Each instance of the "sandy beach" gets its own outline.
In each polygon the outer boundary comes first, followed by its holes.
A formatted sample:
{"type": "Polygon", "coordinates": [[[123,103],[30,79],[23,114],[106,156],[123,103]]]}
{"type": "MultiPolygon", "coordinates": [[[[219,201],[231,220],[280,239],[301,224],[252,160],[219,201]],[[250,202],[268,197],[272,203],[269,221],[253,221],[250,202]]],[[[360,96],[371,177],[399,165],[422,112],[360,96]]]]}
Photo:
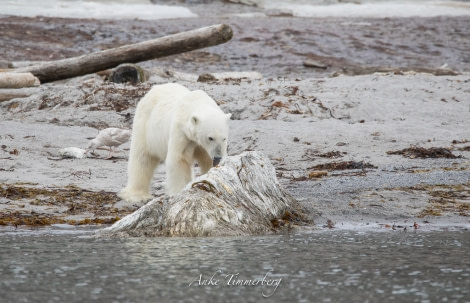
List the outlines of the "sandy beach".
{"type": "MultiPolygon", "coordinates": [[[[136,205],[123,205],[115,194],[126,184],[129,143],[122,145],[112,159],[106,159],[108,151],[98,149],[94,155],[83,159],[60,158],[58,151],[66,147],[85,147],[105,127],[131,128],[136,103],[155,84],[177,82],[191,89],[203,89],[219,103],[224,112],[233,113],[230,123],[229,156],[248,150],[260,151],[273,162],[280,183],[307,209],[317,228],[379,228],[392,230],[433,229],[468,229],[470,225],[470,66],[468,34],[454,29],[469,27],[470,17],[401,18],[387,19],[306,19],[289,16],[243,17],[226,16],[218,18],[194,18],[153,21],[131,20],[127,21],[33,17],[0,17],[0,25],[4,30],[1,47],[3,67],[34,61],[55,60],[212,24],[227,23],[234,29],[234,38],[224,45],[141,63],[152,75],[148,81],[136,85],[111,83],[94,74],[14,91],[24,93],[24,97],[0,101],[0,225],[21,226],[41,226],[53,224],[110,224],[137,209],[136,205]],[[198,76],[204,73],[237,72],[258,72],[263,78],[238,78],[236,74],[218,81],[198,82],[198,76]],[[52,25],[55,29],[48,36],[38,34],[52,25]],[[321,63],[322,67],[307,66],[308,59],[321,63]]],[[[157,198],[164,196],[165,178],[163,166],[155,174],[151,193],[157,198]]],[[[201,6],[192,9],[201,15],[201,6]]],[[[12,91],[1,89],[0,96],[12,91]]]]}

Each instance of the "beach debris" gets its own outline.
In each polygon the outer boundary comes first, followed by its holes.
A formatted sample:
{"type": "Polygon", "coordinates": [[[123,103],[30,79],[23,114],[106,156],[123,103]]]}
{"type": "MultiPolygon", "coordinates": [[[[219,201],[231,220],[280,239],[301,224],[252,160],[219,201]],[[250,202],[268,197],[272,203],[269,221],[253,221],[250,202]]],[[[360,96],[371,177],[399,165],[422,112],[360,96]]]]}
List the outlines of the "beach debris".
{"type": "MultiPolygon", "coordinates": [[[[461,139],[463,140],[453,140],[452,143],[454,145],[462,144],[466,144],[466,143],[470,142],[470,141],[466,139],[461,139]]],[[[460,151],[470,151],[470,145],[468,145],[466,146],[456,148],[460,151]]]]}
{"type": "Polygon", "coordinates": [[[321,164],[319,164],[308,169],[321,170],[346,170],[361,169],[363,170],[368,168],[372,169],[376,169],[378,167],[364,161],[341,161],[339,162],[333,162],[321,164]]]}
{"type": "Polygon", "coordinates": [[[252,6],[257,6],[259,5],[259,1],[255,0],[226,0],[229,2],[234,3],[247,5],[252,6]]]}
{"type": "Polygon", "coordinates": [[[416,146],[411,146],[413,147],[403,149],[395,151],[388,151],[385,153],[392,155],[398,154],[404,157],[413,159],[416,158],[448,158],[453,159],[458,158],[462,158],[462,156],[455,156],[449,149],[440,147],[435,147],[427,148],[416,146]]]}
{"type": "Polygon", "coordinates": [[[454,140],[453,139],[452,144],[464,144],[470,142],[470,141],[466,139],[461,139],[463,140],[454,140]]]}
{"type": "Polygon", "coordinates": [[[271,106],[281,108],[281,107],[285,108],[289,108],[289,105],[286,104],[281,101],[276,101],[272,103],[271,106]]]}
{"type": "Polygon", "coordinates": [[[102,130],[98,133],[97,137],[91,140],[88,145],[87,149],[85,150],[85,154],[91,150],[93,153],[95,149],[101,147],[109,147],[109,153],[108,158],[110,158],[114,152],[115,148],[129,141],[131,134],[131,130],[118,128],[107,128],[102,130]]]}
{"type": "Polygon", "coordinates": [[[302,155],[302,158],[306,160],[313,160],[317,158],[317,157],[334,159],[343,157],[347,152],[334,151],[324,152],[312,149],[306,149],[304,155],[302,155]]]}
{"type": "MultiPolygon", "coordinates": [[[[23,98],[36,94],[41,91],[39,87],[24,87],[22,88],[13,88],[9,89],[5,88],[0,89],[0,102],[7,101],[17,98],[23,98]]],[[[15,108],[14,104],[10,105],[10,109],[15,108]]],[[[15,105],[18,106],[18,104],[15,105]]]]}
{"type": "Polygon", "coordinates": [[[426,74],[438,76],[443,76],[447,75],[452,76],[460,75],[460,72],[448,69],[436,68],[408,67],[394,67],[372,66],[349,65],[340,68],[340,71],[336,71],[330,76],[335,77],[345,75],[353,76],[358,75],[366,75],[373,74],[379,76],[384,76],[392,74],[395,75],[407,75],[426,74]]]}
{"type": "Polygon", "coordinates": [[[49,185],[45,187],[38,187],[37,184],[29,184],[22,182],[11,184],[0,183],[0,196],[15,202],[10,204],[8,209],[3,209],[0,213],[0,226],[46,226],[54,224],[82,225],[99,224],[112,224],[124,216],[135,211],[136,208],[131,206],[118,209],[114,207],[114,203],[119,200],[115,192],[93,191],[71,185],[63,187],[52,187],[49,185]],[[46,209],[51,207],[59,207],[64,210],[51,212],[46,209]]]}
{"type": "Polygon", "coordinates": [[[62,158],[72,158],[81,159],[86,157],[85,149],[84,151],[83,149],[76,147],[65,147],[67,148],[63,148],[58,151],[58,155],[62,158]]]}
{"type": "Polygon", "coordinates": [[[173,196],[166,196],[161,199],[154,199],[143,206],[138,210],[98,233],[102,236],[120,237],[133,236],[182,236],[186,237],[209,236],[235,236],[268,234],[276,231],[306,224],[312,224],[303,213],[300,204],[281,186],[276,177],[275,170],[269,159],[256,152],[243,152],[241,155],[224,157],[218,166],[210,169],[208,173],[193,180],[179,193],[173,196]]]}
{"type": "MultiPolygon", "coordinates": [[[[157,75],[164,78],[173,78],[173,79],[185,81],[190,82],[197,82],[199,77],[197,74],[189,73],[174,70],[159,68],[155,68],[155,67],[149,70],[151,76],[156,75],[157,75]]],[[[196,51],[195,51],[191,53],[196,53],[196,51]]],[[[209,82],[213,82],[210,80],[209,78],[209,82]]]]}
{"type": "Polygon", "coordinates": [[[291,177],[291,181],[299,182],[300,181],[307,181],[313,179],[319,179],[328,175],[328,172],[326,171],[312,171],[307,174],[309,175],[298,176],[300,177],[293,176],[291,177]]]}
{"type": "Polygon", "coordinates": [[[335,228],[335,224],[331,219],[327,219],[327,221],[325,225],[323,225],[323,227],[327,227],[327,228],[331,229],[335,228]]]}
{"type": "MultiPolygon", "coordinates": [[[[4,152],[8,152],[11,156],[12,155],[18,156],[20,152],[15,148],[14,148],[10,150],[6,149],[9,147],[6,145],[1,145],[0,147],[4,152]]],[[[10,134],[9,136],[11,136],[10,134]]]]}
{"type": "Polygon", "coordinates": [[[148,73],[144,69],[139,66],[135,64],[126,63],[120,65],[111,71],[110,76],[109,74],[108,80],[117,83],[130,83],[134,85],[138,83],[145,82],[148,78],[148,73]]]}
{"type": "Polygon", "coordinates": [[[308,59],[304,61],[303,64],[305,67],[309,67],[321,69],[326,69],[329,67],[321,62],[312,59],[308,59]]]}
{"type": "Polygon", "coordinates": [[[256,80],[261,80],[263,77],[261,73],[257,72],[223,72],[219,73],[205,73],[198,76],[197,82],[227,82],[232,81],[239,82],[243,80],[247,81],[256,80]]]}
{"type": "Polygon", "coordinates": [[[35,87],[40,85],[39,79],[29,72],[22,73],[14,72],[0,72],[0,88],[16,88],[31,87],[35,87]]]}
{"type": "Polygon", "coordinates": [[[177,54],[224,43],[230,40],[233,34],[232,29],[227,24],[219,24],[175,34],[155,39],[133,44],[126,45],[89,54],[76,57],[42,63],[37,65],[20,68],[16,72],[30,72],[35,76],[43,83],[55,81],[98,72],[111,68],[123,63],[135,63],[171,55],[177,54]]]}
{"type": "Polygon", "coordinates": [[[271,222],[274,228],[279,229],[287,227],[292,227],[293,224],[301,222],[304,220],[303,215],[301,213],[285,211],[283,215],[281,217],[272,219],[271,222]]]}
{"type": "Polygon", "coordinates": [[[73,177],[81,179],[85,178],[90,179],[91,179],[92,173],[90,168],[88,171],[75,171],[71,172],[68,176],[65,177],[73,177]]]}
{"type": "Polygon", "coordinates": [[[417,214],[417,218],[423,218],[429,216],[442,216],[451,213],[466,217],[470,217],[470,180],[466,183],[451,185],[439,184],[441,185],[418,185],[411,188],[412,190],[425,191],[429,196],[429,203],[421,212],[417,214]]]}
{"type": "Polygon", "coordinates": [[[198,76],[197,82],[207,82],[205,83],[216,82],[217,80],[217,79],[214,75],[206,73],[198,76]]]}
{"type": "Polygon", "coordinates": [[[311,171],[310,173],[309,171],[308,178],[311,179],[316,179],[321,178],[328,175],[328,172],[326,171],[311,171]]]}
{"type": "MultiPolygon", "coordinates": [[[[130,117],[130,113],[126,111],[130,108],[135,108],[135,104],[150,90],[151,86],[148,82],[134,85],[127,85],[123,86],[110,83],[105,83],[96,87],[93,83],[83,82],[81,87],[84,92],[84,97],[80,104],[81,105],[88,106],[89,111],[107,111],[112,110],[127,116],[126,119],[130,117]]],[[[101,120],[97,126],[89,125],[100,129],[110,127],[101,120]]]]}

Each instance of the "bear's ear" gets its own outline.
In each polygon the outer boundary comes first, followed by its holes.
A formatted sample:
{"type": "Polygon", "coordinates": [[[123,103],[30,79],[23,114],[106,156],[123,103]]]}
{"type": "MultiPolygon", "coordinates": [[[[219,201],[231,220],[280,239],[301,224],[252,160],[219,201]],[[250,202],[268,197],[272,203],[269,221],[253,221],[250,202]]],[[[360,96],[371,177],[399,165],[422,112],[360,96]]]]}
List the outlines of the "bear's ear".
{"type": "Polygon", "coordinates": [[[193,115],[191,118],[191,122],[193,125],[197,125],[200,121],[200,120],[197,116],[193,115]]]}
{"type": "Polygon", "coordinates": [[[231,113],[225,115],[227,121],[230,120],[230,119],[232,115],[231,113]]]}

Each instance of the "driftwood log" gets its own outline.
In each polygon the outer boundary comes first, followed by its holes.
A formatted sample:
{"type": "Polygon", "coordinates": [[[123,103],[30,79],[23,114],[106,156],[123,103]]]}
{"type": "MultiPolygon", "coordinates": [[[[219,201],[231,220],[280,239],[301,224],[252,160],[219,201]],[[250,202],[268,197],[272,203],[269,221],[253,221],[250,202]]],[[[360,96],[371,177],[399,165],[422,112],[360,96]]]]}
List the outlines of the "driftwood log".
{"type": "Polygon", "coordinates": [[[30,72],[36,76],[43,83],[70,78],[109,69],[123,63],[135,63],[194,50],[224,43],[230,40],[233,34],[232,29],[227,25],[223,24],[219,24],[171,35],[151,40],[101,51],[77,57],[43,63],[38,65],[31,66],[17,69],[16,72],[30,72]]]}
{"type": "Polygon", "coordinates": [[[23,98],[28,97],[39,92],[41,88],[37,87],[28,87],[24,88],[6,89],[0,89],[0,102],[7,101],[8,101],[15,98],[23,98]]]}
{"type": "Polygon", "coordinates": [[[28,72],[24,73],[10,72],[0,72],[0,88],[13,88],[34,87],[40,85],[40,81],[33,74],[28,72]]]}
{"type": "Polygon", "coordinates": [[[306,222],[297,201],[285,190],[281,186],[277,180],[274,168],[268,159],[264,158],[258,152],[245,152],[240,155],[224,158],[219,166],[212,168],[208,173],[197,178],[187,185],[183,191],[172,197],[166,197],[162,199],[154,199],[133,213],[125,217],[113,225],[98,232],[100,236],[122,237],[131,236],[182,236],[186,237],[209,236],[226,236],[257,235],[270,233],[279,228],[289,228],[296,224],[306,222]]]}

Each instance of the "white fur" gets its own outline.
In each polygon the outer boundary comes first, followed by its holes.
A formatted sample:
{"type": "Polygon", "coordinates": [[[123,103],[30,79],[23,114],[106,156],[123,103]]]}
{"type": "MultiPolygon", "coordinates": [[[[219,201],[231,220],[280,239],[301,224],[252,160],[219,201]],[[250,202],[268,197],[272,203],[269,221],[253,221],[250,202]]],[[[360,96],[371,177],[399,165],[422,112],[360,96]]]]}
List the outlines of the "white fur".
{"type": "Polygon", "coordinates": [[[131,146],[128,167],[128,184],[118,195],[123,199],[133,203],[144,202],[152,198],[150,194],[150,184],[155,168],[164,160],[166,167],[167,193],[172,196],[182,190],[193,178],[192,170],[194,162],[198,162],[204,175],[212,166],[213,159],[223,157],[227,155],[228,124],[231,114],[225,114],[205,92],[199,90],[191,91],[179,84],[172,83],[161,85],[155,85],[142,99],[137,106],[133,124],[131,146]]]}

